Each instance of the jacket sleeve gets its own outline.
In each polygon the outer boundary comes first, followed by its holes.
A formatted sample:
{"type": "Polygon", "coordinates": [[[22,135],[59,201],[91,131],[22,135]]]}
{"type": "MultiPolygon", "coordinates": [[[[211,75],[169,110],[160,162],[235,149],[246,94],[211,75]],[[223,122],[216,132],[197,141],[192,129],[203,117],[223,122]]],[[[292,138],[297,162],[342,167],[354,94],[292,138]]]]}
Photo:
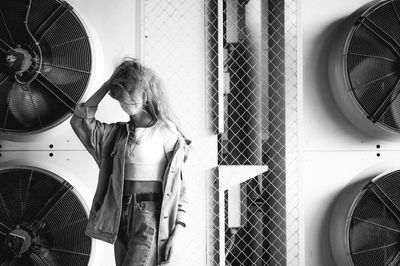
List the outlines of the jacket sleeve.
{"type": "Polygon", "coordinates": [[[97,110],[97,106],[86,107],[82,104],[78,104],[75,109],[72,117],[70,123],[75,133],[88,151],[94,158],[97,164],[100,165],[102,155],[102,151],[107,138],[112,128],[116,124],[107,124],[96,120],[94,116],[97,110]]]}
{"type": "Polygon", "coordinates": [[[184,147],[185,151],[182,160],[181,177],[180,175],[181,181],[181,185],[178,203],[178,207],[177,214],[176,222],[178,225],[178,223],[186,227],[188,221],[187,218],[187,213],[189,201],[188,199],[187,186],[187,177],[185,167],[186,169],[186,164],[185,164],[187,156],[188,151],[188,147],[184,147]]]}

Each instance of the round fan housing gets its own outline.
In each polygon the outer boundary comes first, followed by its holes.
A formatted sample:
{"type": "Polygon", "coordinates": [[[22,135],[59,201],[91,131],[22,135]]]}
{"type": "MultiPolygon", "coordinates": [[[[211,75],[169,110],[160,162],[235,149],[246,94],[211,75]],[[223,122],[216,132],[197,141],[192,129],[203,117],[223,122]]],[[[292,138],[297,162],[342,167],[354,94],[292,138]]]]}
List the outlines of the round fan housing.
{"type": "Polygon", "coordinates": [[[92,51],[88,35],[83,24],[71,6],[64,1],[54,0],[1,0],[0,5],[0,56],[1,60],[0,69],[0,132],[23,133],[36,133],[54,127],[69,117],[76,105],[84,95],[90,79],[92,68],[92,51]]]}
{"type": "Polygon", "coordinates": [[[374,1],[363,6],[348,17],[338,30],[336,38],[332,45],[329,63],[329,77],[334,97],[345,115],[359,128],[371,136],[396,141],[400,141],[400,6],[400,0],[385,0],[383,1],[374,1]]]}
{"type": "Polygon", "coordinates": [[[337,264],[342,266],[349,265],[361,266],[368,265],[400,265],[400,259],[400,170],[396,170],[383,173],[373,178],[367,178],[353,183],[346,188],[337,199],[334,210],[332,213],[331,234],[331,243],[332,253],[337,264]]]}
{"type": "Polygon", "coordinates": [[[0,174],[0,264],[32,266],[37,265],[69,265],[88,265],[92,248],[92,240],[84,234],[88,218],[87,208],[83,203],[82,199],[75,189],[67,182],[57,175],[39,168],[25,167],[1,169],[0,174]]]}

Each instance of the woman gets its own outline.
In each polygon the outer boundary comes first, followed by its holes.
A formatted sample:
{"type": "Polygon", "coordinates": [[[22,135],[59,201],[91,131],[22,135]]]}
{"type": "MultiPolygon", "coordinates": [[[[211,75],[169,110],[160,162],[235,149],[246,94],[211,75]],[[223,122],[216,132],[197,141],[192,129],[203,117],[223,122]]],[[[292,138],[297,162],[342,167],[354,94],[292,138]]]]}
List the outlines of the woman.
{"type": "Polygon", "coordinates": [[[172,121],[160,81],[152,70],[143,66],[136,59],[126,58],[115,70],[110,79],[84,103],[78,105],[71,120],[71,126],[87,150],[95,159],[100,169],[98,183],[89,217],[86,234],[91,237],[114,243],[116,265],[155,265],[170,261],[186,224],[186,193],[185,178],[182,172],[182,167],[185,160],[190,142],[186,140],[172,121]],[[99,103],[107,93],[119,102],[122,108],[130,116],[130,121],[107,124],[99,122],[94,116],[99,103]]]}

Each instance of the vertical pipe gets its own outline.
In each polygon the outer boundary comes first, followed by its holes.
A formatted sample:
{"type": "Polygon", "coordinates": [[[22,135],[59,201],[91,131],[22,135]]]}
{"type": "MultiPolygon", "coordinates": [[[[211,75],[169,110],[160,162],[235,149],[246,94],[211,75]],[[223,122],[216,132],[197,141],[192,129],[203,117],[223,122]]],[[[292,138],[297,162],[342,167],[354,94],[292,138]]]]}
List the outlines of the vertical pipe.
{"type": "MultiPolygon", "coordinates": [[[[244,1],[232,0],[237,6],[237,30],[238,42],[230,45],[234,46],[230,54],[230,62],[228,66],[230,73],[230,93],[228,96],[228,136],[230,147],[229,157],[227,159],[228,164],[254,165],[258,165],[262,164],[262,129],[261,125],[262,109],[261,95],[263,94],[261,78],[261,52],[262,54],[260,35],[261,28],[259,24],[258,18],[250,16],[262,17],[259,1],[244,1]]],[[[262,259],[265,248],[262,244],[264,240],[262,235],[263,227],[263,214],[257,200],[260,195],[258,190],[259,186],[257,182],[254,181],[242,186],[243,198],[245,202],[245,212],[241,215],[245,215],[248,222],[245,226],[244,230],[240,233],[246,240],[240,244],[241,248],[234,250],[240,253],[233,256],[232,265],[236,265],[240,260],[247,265],[265,265],[262,259]]]]}
{"type": "Polygon", "coordinates": [[[217,22],[218,30],[217,28],[218,34],[217,44],[218,46],[218,133],[220,134],[224,132],[224,88],[225,88],[224,84],[225,80],[224,67],[224,56],[223,58],[224,52],[224,0],[218,0],[217,6],[218,18],[218,24],[217,22]]]}
{"type": "Polygon", "coordinates": [[[285,22],[284,15],[285,1],[279,0],[268,0],[268,61],[269,75],[268,79],[269,87],[269,137],[267,141],[266,140],[268,149],[266,155],[267,165],[269,166],[269,170],[264,181],[264,186],[266,190],[263,196],[267,201],[266,217],[264,217],[266,226],[264,234],[267,242],[266,244],[268,248],[264,260],[268,262],[268,265],[286,265],[286,213],[285,209],[286,203],[286,190],[285,139],[285,50],[285,22]]]}
{"type": "Polygon", "coordinates": [[[261,143],[260,114],[261,108],[260,97],[258,97],[260,89],[257,79],[258,74],[255,68],[257,64],[254,54],[253,44],[248,38],[246,29],[245,12],[245,4],[239,2],[238,15],[239,38],[239,42],[235,44],[233,49],[230,55],[231,59],[228,67],[230,74],[230,92],[228,96],[228,111],[229,115],[228,120],[228,136],[230,148],[230,152],[228,160],[228,164],[255,165],[260,165],[262,156],[261,143]]]}
{"type": "MultiPolygon", "coordinates": [[[[262,157],[263,150],[262,143],[264,129],[262,124],[263,110],[263,95],[267,94],[268,85],[263,82],[267,74],[262,72],[262,67],[263,59],[267,56],[266,49],[263,49],[262,34],[263,30],[262,23],[264,15],[262,11],[262,0],[249,0],[243,10],[244,14],[245,41],[248,52],[248,61],[251,68],[249,70],[249,81],[248,86],[252,88],[251,100],[253,110],[251,120],[249,120],[249,124],[251,123],[253,129],[252,136],[253,142],[250,147],[257,158],[251,163],[256,164],[263,164],[262,157]]],[[[266,264],[263,260],[263,255],[268,248],[264,245],[265,239],[263,232],[264,225],[263,220],[265,214],[263,210],[264,201],[261,197],[261,185],[262,175],[260,177],[250,180],[245,187],[248,212],[250,244],[250,253],[249,255],[252,265],[262,266],[266,264]]]]}
{"type": "MultiPolygon", "coordinates": [[[[208,91],[207,104],[210,111],[208,124],[210,125],[210,134],[218,134],[219,120],[218,116],[219,112],[218,106],[219,98],[218,78],[219,72],[218,67],[219,63],[218,46],[218,0],[207,0],[205,3],[205,21],[206,29],[205,33],[206,37],[206,87],[208,91]]],[[[216,168],[208,175],[208,185],[209,191],[207,199],[209,208],[208,215],[208,222],[209,226],[207,236],[208,234],[208,243],[207,247],[208,261],[207,265],[214,266],[221,265],[220,246],[220,238],[224,236],[223,232],[220,232],[219,212],[220,210],[219,202],[220,202],[219,194],[218,169],[216,168]]]]}
{"type": "Polygon", "coordinates": [[[212,134],[218,134],[218,124],[219,120],[218,116],[219,112],[218,105],[219,100],[218,95],[219,91],[218,84],[219,86],[218,80],[219,72],[218,67],[219,63],[218,46],[218,0],[209,0],[205,2],[205,6],[206,14],[205,18],[206,30],[206,65],[206,85],[208,92],[208,110],[210,110],[210,114],[206,117],[210,117],[210,121],[208,121],[210,126],[210,130],[212,134]]]}

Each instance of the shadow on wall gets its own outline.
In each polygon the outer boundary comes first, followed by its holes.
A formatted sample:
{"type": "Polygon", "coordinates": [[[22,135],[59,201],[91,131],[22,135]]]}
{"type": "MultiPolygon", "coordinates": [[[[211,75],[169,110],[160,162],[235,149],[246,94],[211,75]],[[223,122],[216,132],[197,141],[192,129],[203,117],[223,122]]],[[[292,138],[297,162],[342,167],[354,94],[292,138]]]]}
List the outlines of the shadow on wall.
{"type": "MultiPolygon", "coordinates": [[[[319,256],[324,261],[320,261],[320,265],[329,266],[336,266],[331,250],[330,237],[331,215],[334,209],[335,205],[335,203],[340,194],[339,195],[339,191],[338,194],[334,196],[332,201],[329,204],[326,209],[326,213],[322,215],[320,215],[324,218],[322,218],[321,227],[317,229],[319,230],[318,237],[318,245],[315,245],[321,248],[319,249],[321,250],[315,250],[320,254],[319,256]]],[[[344,265],[338,265],[341,266],[346,266],[344,265]]]]}
{"type": "MultiPolygon", "coordinates": [[[[332,23],[321,32],[317,37],[318,42],[315,42],[312,51],[314,51],[315,64],[313,65],[314,69],[308,70],[314,74],[316,91],[314,92],[317,99],[322,102],[321,107],[325,110],[326,119],[328,119],[338,126],[345,133],[358,138],[365,135],[353,126],[341,111],[335,100],[331,91],[331,86],[329,80],[328,66],[329,62],[329,54],[331,49],[331,45],[335,43],[337,34],[345,18],[343,18],[332,23]]],[[[330,201],[326,207],[325,212],[321,214],[322,220],[319,228],[316,228],[318,235],[318,242],[316,246],[320,249],[312,251],[318,253],[318,257],[322,261],[319,261],[320,265],[329,266],[336,266],[331,252],[330,237],[330,228],[331,214],[335,205],[335,201],[338,195],[332,195],[332,201],[330,201]]]]}
{"type": "Polygon", "coordinates": [[[333,22],[315,38],[319,41],[314,42],[312,49],[314,52],[314,57],[313,61],[315,61],[313,65],[314,69],[310,69],[310,71],[314,75],[311,77],[315,79],[315,98],[322,102],[321,107],[326,115],[326,119],[332,121],[332,123],[336,125],[347,135],[353,136],[359,140],[362,138],[369,138],[364,133],[353,125],[341,111],[334,98],[331,89],[342,89],[340,88],[331,88],[331,85],[329,81],[329,74],[328,70],[329,62],[329,56],[332,46],[337,40],[338,33],[342,24],[346,18],[344,18],[333,22]]]}

